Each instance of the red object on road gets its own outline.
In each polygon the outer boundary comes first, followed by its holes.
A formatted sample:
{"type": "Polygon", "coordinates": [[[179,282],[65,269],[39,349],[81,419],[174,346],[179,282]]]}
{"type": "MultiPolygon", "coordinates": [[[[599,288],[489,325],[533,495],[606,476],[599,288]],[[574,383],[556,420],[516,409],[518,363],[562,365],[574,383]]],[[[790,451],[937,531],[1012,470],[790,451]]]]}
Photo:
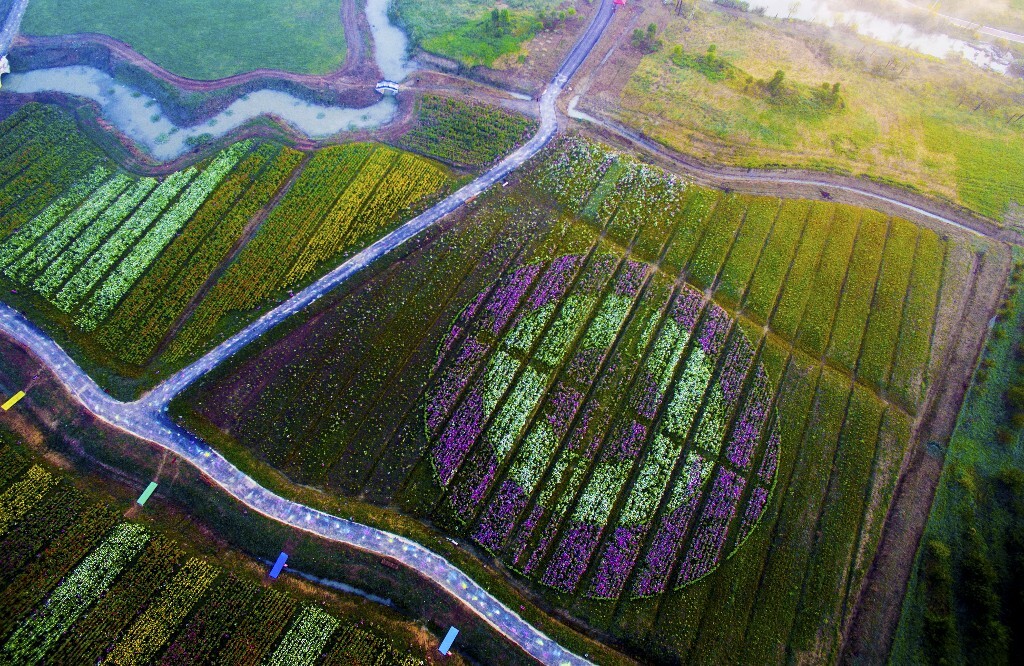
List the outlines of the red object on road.
{"type": "Polygon", "coordinates": [[[614,4],[616,5],[623,6],[626,4],[626,0],[614,0],[614,4]]]}

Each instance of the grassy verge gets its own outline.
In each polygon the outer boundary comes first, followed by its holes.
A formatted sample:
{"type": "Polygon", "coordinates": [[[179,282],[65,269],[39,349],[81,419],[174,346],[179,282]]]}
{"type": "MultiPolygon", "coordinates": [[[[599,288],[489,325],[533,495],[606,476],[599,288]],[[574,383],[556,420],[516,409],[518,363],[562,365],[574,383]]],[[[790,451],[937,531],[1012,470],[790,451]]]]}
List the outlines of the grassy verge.
{"type": "Polygon", "coordinates": [[[1006,298],[992,329],[945,456],[944,468],[925,531],[922,536],[891,658],[895,663],[1009,663],[1020,644],[1022,629],[1021,567],[1024,562],[1024,454],[1021,376],[1024,372],[1024,348],[1019,344],[1024,327],[1024,292],[1020,289],[1024,268],[1024,252],[1015,247],[1015,266],[1006,298]]]}
{"type": "Polygon", "coordinates": [[[820,26],[725,13],[702,3],[691,19],[675,16],[669,7],[652,7],[649,20],[659,24],[665,49],[642,58],[628,79],[618,78],[611,82],[615,100],[605,94],[593,101],[666,145],[701,158],[742,167],[768,168],[795,167],[858,175],[912,189],[952,202],[1007,225],[1021,224],[1024,196],[1018,158],[1024,149],[1023,82],[961,61],[942,61],[889,45],[866,41],[847,31],[830,31],[820,26]]]}

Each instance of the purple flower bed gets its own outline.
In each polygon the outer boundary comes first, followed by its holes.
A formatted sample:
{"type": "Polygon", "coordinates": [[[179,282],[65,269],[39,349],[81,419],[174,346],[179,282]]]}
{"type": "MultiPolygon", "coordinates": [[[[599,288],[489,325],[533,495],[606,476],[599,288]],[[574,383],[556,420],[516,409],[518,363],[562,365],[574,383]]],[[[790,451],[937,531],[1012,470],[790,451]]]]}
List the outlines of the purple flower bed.
{"type": "Polygon", "coordinates": [[[599,542],[603,528],[595,525],[581,524],[572,524],[565,532],[555,551],[541,580],[543,584],[565,592],[574,592],[599,542]]]}
{"type": "Polygon", "coordinates": [[[766,449],[758,474],[760,482],[769,487],[775,478],[778,463],[778,459],[781,441],[778,419],[777,418],[772,421],[767,439],[766,449]]]}
{"type": "Polygon", "coordinates": [[[647,427],[636,421],[632,421],[619,426],[615,435],[602,454],[603,459],[617,458],[624,460],[636,459],[647,439],[647,427]]]}
{"type": "Polygon", "coordinates": [[[513,314],[517,309],[542,268],[541,264],[534,264],[518,269],[507,282],[499,286],[485,308],[487,325],[495,335],[500,332],[513,314]]]}
{"type": "Polygon", "coordinates": [[[619,260],[614,256],[609,254],[603,254],[594,258],[589,264],[579,282],[577,291],[583,294],[599,294],[604,288],[610,276],[614,271],[619,260]]]}
{"type": "Polygon", "coordinates": [[[634,596],[642,597],[660,593],[665,591],[671,567],[677,557],[684,538],[696,512],[699,496],[695,496],[692,501],[685,504],[663,518],[645,557],[643,567],[634,586],[634,596]]]}
{"type": "Polygon", "coordinates": [[[709,572],[717,565],[741,496],[746,480],[729,469],[720,468],[713,484],[710,496],[704,507],[688,551],[683,559],[678,576],[678,584],[684,584],[701,577],[709,572]]]}
{"type": "Polygon", "coordinates": [[[446,487],[451,481],[473,443],[480,434],[483,426],[483,404],[482,397],[483,389],[481,383],[476,383],[461,403],[434,447],[433,451],[434,465],[442,484],[446,487]]]}
{"type": "Polygon", "coordinates": [[[556,438],[561,439],[566,435],[570,423],[580,408],[585,395],[573,387],[560,383],[554,390],[549,400],[546,418],[551,425],[556,438]]]}
{"type": "Polygon", "coordinates": [[[702,324],[699,334],[699,343],[706,354],[717,358],[721,352],[731,325],[731,319],[726,311],[716,304],[712,303],[702,324]]]}
{"type": "Polygon", "coordinates": [[[436,370],[451,351],[456,341],[476,315],[482,305],[488,296],[489,290],[485,290],[480,292],[471,304],[465,309],[451,329],[440,346],[438,356],[435,363],[434,369],[436,370]]]}
{"type": "Polygon", "coordinates": [[[639,291],[646,275],[648,266],[644,263],[630,260],[626,264],[619,276],[614,289],[617,294],[625,296],[635,296],[639,291]]]}
{"type": "Polygon", "coordinates": [[[760,440],[764,425],[770,414],[771,396],[771,388],[763,368],[759,366],[756,371],[754,383],[747,395],[747,399],[743,409],[736,422],[727,455],[729,459],[738,469],[745,470],[749,465],[756,446],[760,440]]]}
{"type": "Polygon", "coordinates": [[[511,555],[511,562],[514,567],[522,567],[524,556],[529,543],[534,533],[544,517],[546,512],[542,506],[535,505],[521,525],[510,545],[511,555]]]}
{"type": "Polygon", "coordinates": [[[528,301],[526,311],[530,312],[562,299],[582,262],[580,255],[567,255],[554,260],[528,301]]]}
{"type": "Polygon", "coordinates": [[[453,490],[449,499],[450,507],[454,513],[461,521],[465,522],[473,515],[497,474],[498,462],[489,445],[485,445],[475,450],[471,455],[468,463],[464,466],[467,470],[453,490]]]}
{"type": "Polygon", "coordinates": [[[734,335],[720,375],[719,382],[726,403],[732,404],[739,398],[742,385],[748,370],[754,360],[754,353],[745,335],[734,335]]]}
{"type": "Polygon", "coordinates": [[[769,496],[769,491],[762,487],[757,487],[752,491],[751,495],[748,499],[737,537],[736,544],[737,549],[747,537],[763,513],[769,496]]]}
{"type": "Polygon", "coordinates": [[[592,579],[589,595],[596,598],[615,599],[621,594],[629,574],[632,570],[639,554],[643,538],[647,531],[648,525],[618,526],[605,545],[599,558],[599,563],[592,579]]]}
{"type": "Polygon", "coordinates": [[[431,397],[426,407],[427,425],[431,432],[436,432],[451,411],[481,361],[490,349],[473,338],[468,338],[460,349],[452,364],[443,371],[433,383],[431,397]]]}
{"type": "Polygon", "coordinates": [[[527,497],[524,490],[511,481],[504,481],[495,495],[492,499],[472,536],[474,540],[486,549],[493,552],[499,550],[511,533],[519,516],[526,507],[527,497]]]}
{"type": "Polygon", "coordinates": [[[539,542],[536,548],[531,555],[524,569],[524,573],[528,575],[533,575],[546,555],[558,533],[558,522],[557,517],[551,516],[543,531],[539,542]]]}
{"type": "Polygon", "coordinates": [[[684,284],[680,291],[673,308],[671,315],[679,325],[688,331],[692,332],[695,326],[706,301],[704,294],[684,284]]]}
{"type": "Polygon", "coordinates": [[[578,350],[569,363],[566,371],[569,378],[578,383],[584,384],[591,383],[596,379],[597,370],[605,354],[605,350],[594,348],[578,350]]]}

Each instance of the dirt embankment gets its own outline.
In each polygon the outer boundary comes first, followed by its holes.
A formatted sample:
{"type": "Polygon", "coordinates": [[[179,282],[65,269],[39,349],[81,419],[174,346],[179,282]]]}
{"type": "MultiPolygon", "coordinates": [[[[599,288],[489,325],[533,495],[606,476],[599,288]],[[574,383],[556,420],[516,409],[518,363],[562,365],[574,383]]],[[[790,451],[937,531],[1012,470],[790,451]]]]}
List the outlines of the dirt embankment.
{"type": "Polygon", "coordinates": [[[907,454],[886,520],[879,548],[858,601],[853,610],[842,654],[842,663],[882,663],[887,660],[896,631],[920,539],[926,524],[943,467],[943,461],[932,443],[945,446],[952,434],[988,332],[988,323],[1001,299],[1012,264],[1012,257],[1007,246],[994,243],[988,252],[975,256],[969,284],[961,301],[953,329],[954,337],[947,349],[917,425],[915,442],[907,454]]]}

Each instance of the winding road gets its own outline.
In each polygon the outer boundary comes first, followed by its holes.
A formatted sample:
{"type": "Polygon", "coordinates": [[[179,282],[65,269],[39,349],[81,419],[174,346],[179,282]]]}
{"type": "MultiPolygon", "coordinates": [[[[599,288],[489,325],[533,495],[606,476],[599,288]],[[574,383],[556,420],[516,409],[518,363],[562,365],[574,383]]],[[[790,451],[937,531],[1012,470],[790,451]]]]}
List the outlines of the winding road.
{"type": "Polygon", "coordinates": [[[433,225],[508,175],[539,152],[557,131],[556,102],[561,92],[596,44],[614,14],[613,0],[603,0],[591,23],[569,53],[540,99],[541,122],[538,131],[527,143],[483,175],[353,257],[171,377],[134,402],[119,402],[106,393],[46,334],[11,307],[0,302],[0,329],[39,358],[59,379],[79,403],[98,418],[133,435],[155,443],[189,461],[225,491],[254,511],[300,530],[397,560],[419,572],[468,606],[497,631],[540,662],[559,666],[591,663],[566,650],[516,614],[451,563],[421,545],[394,534],[337,517],[281,497],[256,483],[203,441],[167,418],[167,404],[180,392],[279,323],[303,309],[364,268],[433,225]]]}

